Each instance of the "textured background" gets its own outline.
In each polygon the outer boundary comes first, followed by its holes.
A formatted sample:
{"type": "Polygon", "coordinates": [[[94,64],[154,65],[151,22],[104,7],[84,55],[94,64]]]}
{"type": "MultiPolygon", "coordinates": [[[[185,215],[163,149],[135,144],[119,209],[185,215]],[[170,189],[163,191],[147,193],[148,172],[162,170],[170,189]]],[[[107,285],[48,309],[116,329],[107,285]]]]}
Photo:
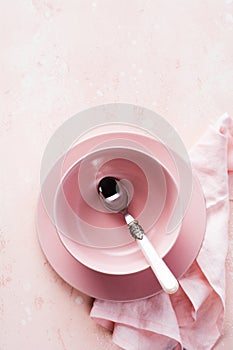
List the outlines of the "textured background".
{"type": "MultiPolygon", "coordinates": [[[[110,102],[124,102],[142,105],[155,111],[167,119],[177,130],[188,148],[192,146],[208,125],[225,112],[233,115],[233,0],[176,0],[146,0],[142,1],[106,0],[95,1],[81,0],[42,0],[2,1],[0,3],[0,149],[1,168],[0,175],[0,317],[0,350],[22,349],[75,350],[103,349],[110,350],[120,349],[111,343],[111,336],[103,329],[95,325],[88,315],[91,305],[90,298],[73,289],[60,279],[47,263],[39,247],[34,226],[34,216],[39,188],[39,177],[40,163],[45,146],[56,128],[71,116],[83,109],[99,104],[110,102]]],[[[215,349],[231,349],[233,343],[232,302],[228,296],[225,334],[215,349]]],[[[233,249],[232,238],[227,262],[228,274],[228,289],[232,291],[233,249]]]]}

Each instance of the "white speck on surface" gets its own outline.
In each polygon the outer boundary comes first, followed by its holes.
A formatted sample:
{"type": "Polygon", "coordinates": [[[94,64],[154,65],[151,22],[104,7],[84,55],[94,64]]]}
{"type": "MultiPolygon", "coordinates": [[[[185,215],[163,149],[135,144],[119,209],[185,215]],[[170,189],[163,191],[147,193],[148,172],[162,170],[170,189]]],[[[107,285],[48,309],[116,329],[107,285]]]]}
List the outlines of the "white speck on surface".
{"type": "Polygon", "coordinates": [[[97,6],[95,2],[92,2],[91,6],[93,11],[97,10],[96,9],[96,5],[97,6]]]}
{"type": "Polygon", "coordinates": [[[232,4],[233,2],[233,0],[225,0],[225,2],[228,6],[228,4],[232,4]]]}
{"type": "Polygon", "coordinates": [[[93,83],[91,82],[89,82],[89,86],[92,87],[93,85],[93,83]]]}
{"type": "Polygon", "coordinates": [[[98,89],[96,93],[97,93],[98,96],[103,96],[104,95],[102,91],[98,89]]]}
{"type": "Polygon", "coordinates": [[[227,23],[233,23],[233,15],[231,13],[227,13],[225,16],[225,19],[227,23]]]}
{"type": "Polygon", "coordinates": [[[26,292],[30,291],[31,287],[31,286],[30,282],[26,282],[23,286],[23,288],[26,292]]]}
{"type": "Polygon", "coordinates": [[[142,74],[143,70],[141,69],[139,69],[138,72],[140,74],[142,74]]]}
{"type": "Polygon", "coordinates": [[[44,14],[46,18],[50,18],[51,16],[51,12],[48,10],[46,10],[44,14]]]}
{"type": "Polygon", "coordinates": [[[26,320],[24,319],[23,318],[20,322],[22,326],[25,326],[26,324],[26,320]]]}
{"type": "Polygon", "coordinates": [[[56,71],[54,71],[55,74],[62,75],[66,74],[69,70],[68,64],[66,62],[62,57],[57,57],[56,61],[55,62],[56,67],[56,71]]]}
{"type": "Polygon", "coordinates": [[[31,311],[29,307],[27,307],[26,306],[25,311],[28,316],[31,316],[31,311]]]}
{"type": "Polygon", "coordinates": [[[25,88],[31,88],[33,85],[33,81],[32,77],[28,75],[29,76],[27,76],[23,79],[22,80],[22,86],[25,88]]]}
{"type": "Polygon", "coordinates": [[[134,62],[132,65],[132,68],[136,68],[136,64],[134,62]]]}
{"type": "Polygon", "coordinates": [[[152,104],[152,106],[157,106],[157,102],[155,101],[153,101],[152,104]]]}
{"type": "Polygon", "coordinates": [[[125,72],[123,71],[121,71],[120,74],[121,77],[124,77],[125,76],[125,72]]]}
{"type": "Polygon", "coordinates": [[[137,41],[136,43],[136,40],[132,40],[131,44],[132,42],[132,45],[136,45],[137,41]]]}
{"type": "Polygon", "coordinates": [[[77,298],[76,296],[75,303],[79,305],[82,304],[83,304],[84,301],[82,297],[80,296],[78,296],[77,298]]]}

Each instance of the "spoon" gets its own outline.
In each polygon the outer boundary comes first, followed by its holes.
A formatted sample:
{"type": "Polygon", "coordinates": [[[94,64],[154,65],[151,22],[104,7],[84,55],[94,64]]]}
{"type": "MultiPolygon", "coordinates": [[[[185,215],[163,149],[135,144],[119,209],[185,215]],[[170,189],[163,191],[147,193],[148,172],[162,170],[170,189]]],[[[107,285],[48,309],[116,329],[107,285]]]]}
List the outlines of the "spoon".
{"type": "Polygon", "coordinates": [[[178,289],[179,285],[177,280],[168,267],[162,259],[158,254],[153,246],[145,234],[143,229],[136,219],[132,218],[134,217],[128,213],[129,196],[127,190],[121,180],[119,180],[113,177],[106,177],[101,179],[98,185],[98,192],[102,202],[105,208],[112,212],[118,213],[122,213],[129,228],[131,234],[133,238],[135,238],[147,261],[151,267],[159,282],[164,291],[169,294],[175,293],[178,289]]]}

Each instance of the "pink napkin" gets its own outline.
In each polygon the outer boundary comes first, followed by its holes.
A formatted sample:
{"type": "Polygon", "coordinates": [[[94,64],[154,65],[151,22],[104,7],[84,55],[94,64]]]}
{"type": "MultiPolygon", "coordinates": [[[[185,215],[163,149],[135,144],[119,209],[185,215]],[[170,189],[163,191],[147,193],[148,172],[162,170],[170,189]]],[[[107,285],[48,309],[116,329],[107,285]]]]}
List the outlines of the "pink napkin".
{"type": "Polygon", "coordinates": [[[185,348],[189,350],[206,350],[212,348],[220,335],[223,324],[225,304],[225,262],[228,244],[229,189],[228,180],[232,181],[233,161],[233,119],[224,114],[215,125],[209,127],[207,131],[190,152],[190,157],[203,189],[206,200],[207,214],[207,224],[206,233],[202,247],[197,258],[187,272],[180,280],[180,287],[177,293],[169,295],[163,292],[144,300],[124,303],[95,300],[90,315],[99,323],[113,331],[112,341],[124,349],[131,350],[168,350],[185,348]]]}

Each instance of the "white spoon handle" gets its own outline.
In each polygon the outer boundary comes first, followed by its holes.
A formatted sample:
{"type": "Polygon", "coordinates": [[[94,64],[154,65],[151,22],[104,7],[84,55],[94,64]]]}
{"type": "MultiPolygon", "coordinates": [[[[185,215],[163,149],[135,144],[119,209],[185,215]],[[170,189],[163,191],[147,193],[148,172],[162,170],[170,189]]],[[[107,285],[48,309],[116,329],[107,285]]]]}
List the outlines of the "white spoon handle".
{"type": "Polygon", "coordinates": [[[174,293],[178,290],[179,286],[178,282],[177,280],[168,267],[162,259],[158,254],[153,246],[146,236],[145,234],[142,239],[138,239],[136,240],[144,255],[150,265],[158,280],[161,286],[165,292],[170,294],[174,293]]]}
{"type": "Polygon", "coordinates": [[[128,213],[125,216],[125,220],[128,225],[131,235],[135,238],[147,261],[150,265],[159,282],[161,286],[165,292],[170,294],[174,293],[179,289],[179,285],[177,280],[168,267],[159,255],[145,234],[143,229],[141,225],[128,213]]]}

